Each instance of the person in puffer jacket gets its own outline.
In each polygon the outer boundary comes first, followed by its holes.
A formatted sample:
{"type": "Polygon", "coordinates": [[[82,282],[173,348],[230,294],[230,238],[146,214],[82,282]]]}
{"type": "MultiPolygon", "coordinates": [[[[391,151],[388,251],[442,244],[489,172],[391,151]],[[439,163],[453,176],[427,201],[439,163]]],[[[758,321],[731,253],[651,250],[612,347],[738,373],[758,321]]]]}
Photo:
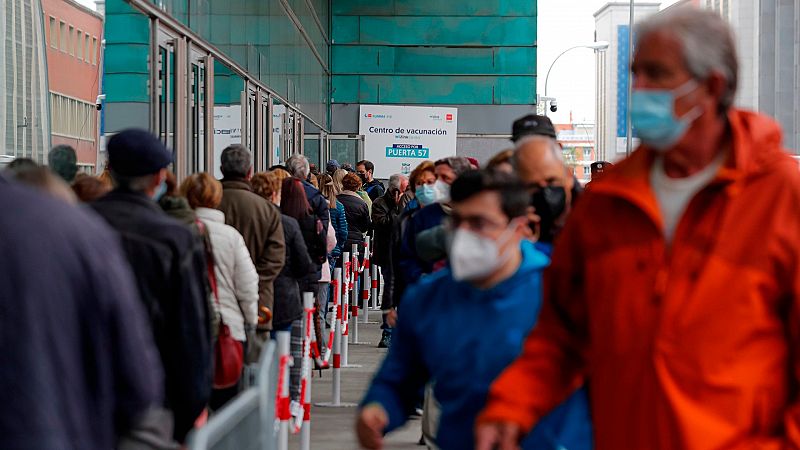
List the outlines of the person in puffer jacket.
{"type": "MultiPolygon", "coordinates": [[[[258,275],[242,236],[235,228],[225,224],[225,216],[223,212],[216,209],[222,198],[222,185],[208,173],[198,173],[187,178],[181,186],[181,192],[195,212],[197,217],[206,229],[211,241],[214,263],[214,272],[217,288],[215,305],[222,321],[228,326],[232,337],[246,346],[246,329],[256,326],[258,319],[257,309],[258,299],[258,275]]],[[[239,392],[239,385],[225,389],[214,389],[209,404],[212,409],[219,409],[239,392]]]]}

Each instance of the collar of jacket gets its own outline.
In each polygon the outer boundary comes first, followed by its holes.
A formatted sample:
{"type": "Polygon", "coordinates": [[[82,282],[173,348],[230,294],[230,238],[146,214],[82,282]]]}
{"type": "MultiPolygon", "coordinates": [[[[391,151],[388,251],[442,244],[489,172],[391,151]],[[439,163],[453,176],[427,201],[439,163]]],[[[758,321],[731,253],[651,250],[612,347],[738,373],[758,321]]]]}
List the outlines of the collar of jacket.
{"type": "Polygon", "coordinates": [[[252,187],[249,181],[245,179],[233,178],[224,178],[221,182],[224,189],[229,189],[246,190],[252,192],[252,187]]]}
{"type": "Polygon", "coordinates": [[[347,190],[343,190],[340,194],[341,195],[345,195],[357,198],[363,200],[362,197],[355,192],[347,190]]]}
{"type": "Polygon", "coordinates": [[[166,215],[163,209],[154,201],[145,194],[141,192],[130,191],[126,189],[117,188],[97,201],[99,201],[130,202],[157,212],[166,215]]]}
{"type": "MultiPolygon", "coordinates": [[[[771,118],[755,113],[735,109],[731,109],[727,116],[732,145],[731,150],[724,163],[708,187],[717,187],[730,196],[738,194],[739,182],[749,176],[761,172],[777,152],[782,152],[780,127],[771,118]]],[[[592,186],[591,195],[606,195],[622,198],[634,204],[644,211],[657,223],[660,216],[659,206],[650,184],[650,168],[657,155],[654,150],[646,146],[641,146],[628,158],[610,170],[592,186]]]]}
{"type": "Polygon", "coordinates": [[[198,207],[195,211],[196,214],[199,219],[220,223],[225,223],[225,213],[219,210],[202,207],[198,207]]]}

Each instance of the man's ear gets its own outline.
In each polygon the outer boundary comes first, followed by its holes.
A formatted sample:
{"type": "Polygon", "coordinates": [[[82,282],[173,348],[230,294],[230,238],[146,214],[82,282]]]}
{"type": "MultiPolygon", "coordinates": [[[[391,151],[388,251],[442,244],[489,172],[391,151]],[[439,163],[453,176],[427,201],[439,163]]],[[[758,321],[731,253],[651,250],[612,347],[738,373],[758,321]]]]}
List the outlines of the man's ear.
{"type": "Polygon", "coordinates": [[[252,178],[253,172],[253,167],[251,166],[248,170],[246,177],[247,180],[250,180],[252,178]]]}

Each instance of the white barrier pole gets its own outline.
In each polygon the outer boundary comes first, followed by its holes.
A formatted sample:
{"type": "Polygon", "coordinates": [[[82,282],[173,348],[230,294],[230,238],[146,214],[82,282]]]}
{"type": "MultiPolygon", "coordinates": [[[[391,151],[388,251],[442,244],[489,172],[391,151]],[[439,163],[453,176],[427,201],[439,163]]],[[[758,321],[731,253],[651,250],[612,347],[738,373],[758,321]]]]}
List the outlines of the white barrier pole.
{"type": "Polygon", "coordinates": [[[370,236],[366,236],[364,247],[364,269],[362,277],[362,293],[364,317],[363,323],[370,323],[369,319],[370,301],[370,279],[371,251],[371,241],[370,236]]]}
{"type": "Polygon", "coordinates": [[[314,334],[315,336],[313,314],[315,310],[314,293],[305,292],[304,295],[305,325],[304,329],[305,331],[303,353],[303,378],[301,382],[301,388],[303,408],[304,409],[300,441],[300,446],[301,450],[311,450],[311,424],[310,420],[311,400],[311,349],[310,340],[314,334]]]}
{"type": "Polygon", "coordinates": [[[283,331],[277,333],[277,339],[279,355],[279,367],[277,405],[276,415],[279,421],[278,442],[277,450],[288,450],[288,441],[291,416],[290,407],[290,373],[289,375],[291,361],[290,346],[291,332],[283,331]]]}
{"type": "MultiPolygon", "coordinates": [[[[379,281],[378,269],[378,265],[371,265],[371,294],[372,302],[374,309],[380,311],[380,308],[378,304],[378,290],[380,279],[379,281]]],[[[386,289],[386,286],[383,287],[386,289]]]]}
{"type": "Polygon", "coordinates": [[[347,367],[348,363],[349,343],[349,322],[350,294],[352,276],[351,271],[352,260],[350,258],[350,252],[343,252],[343,261],[344,273],[342,287],[342,339],[341,352],[342,366],[347,367]]]}
{"type": "Polygon", "coordinates": [[[360,293],[359,288],[360,284],[359,275],[361,271],[361,267],[359,261],[359,244],[352,244],[353,272],[353,277],[354,281],[352,287],[352,297],[353,301],[352,308],[353,334],[353,344],[359,344],[359,322],[358,318],[359,314],[359,301],[360,293]]]}
{"type": "Polygon", "coordinates": [[[342,287],[343,283],[342,278],[343,268],[335,268],[333,277],[334,305],[335,312],[333,325],[335,333],[331,336],[333,365],[332,370],[332,402],[318,403],[317,406],[322,407],[352,407],[357,406],[353,403],[341,403],[341,370],[343,339],[343,332],[342,313],[343,309],[342,298],[342,287]]]}

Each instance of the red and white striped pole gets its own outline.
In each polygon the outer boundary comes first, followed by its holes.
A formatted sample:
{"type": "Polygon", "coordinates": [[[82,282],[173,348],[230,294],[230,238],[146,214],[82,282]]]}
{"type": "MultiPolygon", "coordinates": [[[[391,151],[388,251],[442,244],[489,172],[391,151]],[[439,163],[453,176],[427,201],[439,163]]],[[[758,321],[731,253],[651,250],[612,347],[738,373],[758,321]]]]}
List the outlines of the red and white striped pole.
{"type": "Polygon", "coordinates": [[[359,299],[360,295],[359,286],[359,278],[361,270],[359,262],[359,244],[353,244],[352,247],[353,271],[352,299],[353,299],[352,305],[353,333],[353,344],[359,344],[359,322],[358,318],[359,314],[359,299]]]}
{"type": "Polygon", "coordinates": [[[378,272],[378,265],[372,265],[371,268],[371,297],[373,308],[378,311],[380,311],[380,307],[378,304],[378,290],[380,279],[378,272]]]}
{"type": "Polygon", "coordinates": [[[369,320],[370,284],[371,276],[370,278],[371,254],[371,240],[370,236],[366,236],[364,247],[364,263],[361,290],[362,288],[363,312],[364,310],[363,318],[364,316],[363,323],[371,323],[369,320]]]}
{"type": "Polygon", "coordinates": [[[311,404],[311,360],[312,356],[311,347],[311,338],[315,335],[313,317],[315,310],[314,294],[309,292],[304,292],[304,299],[305,321],[304,327],[305,333],[303,343],[303,355],[301,385],[300,398],[303,404],[304,413],[302,419],[300,443],[301,450],[311,450],[311,424],[310,420],[311,404]]]}
{"type": "Polygon", "coordinates": [[[334,289],[334,319],[333,328],[334,333],[329,341],[329,347],[332,342],[332,357],[333,361],[332,374],[332,402],[318,403],[317,406],[322,407],[352,407],[357,406],[353,403],[341,403],[341,359],[343,336],[342,329],[343,331],[342,313],[343,309],[341,291],[340,287],[343,285],[342,276],[343,271],[342,268],[335,268],[332,282],[334,289]]]}
{"type": "Polygon", "coordinates": [[[343,252],[343,265],[344,269],[342,291],[342,340],[341,351],[342,365],[346,367],[348,364],[348,357],[349,349],[348,345],[349,333],[349,322],[350,294],[352,275],[352,262],[349,252],[343,252]]]}
{"type": "Polygon", "coordinates": [[[290,408],[290,375],[289,373],[292,360],[290,353],[290,341],[291,333],[287,331],[277,332],[277,343],[279,358],[279,365],[276,402],[276,416],[279,422],[277,450],[288,450],[288,440],[289,436],[291,415],[290,408]]]}

